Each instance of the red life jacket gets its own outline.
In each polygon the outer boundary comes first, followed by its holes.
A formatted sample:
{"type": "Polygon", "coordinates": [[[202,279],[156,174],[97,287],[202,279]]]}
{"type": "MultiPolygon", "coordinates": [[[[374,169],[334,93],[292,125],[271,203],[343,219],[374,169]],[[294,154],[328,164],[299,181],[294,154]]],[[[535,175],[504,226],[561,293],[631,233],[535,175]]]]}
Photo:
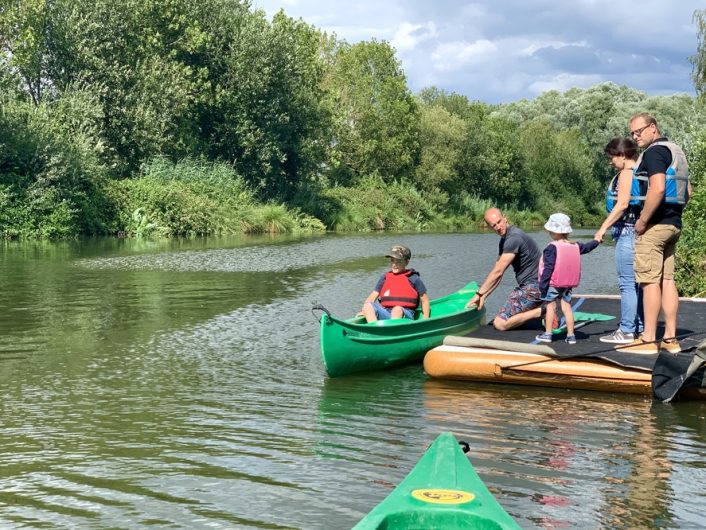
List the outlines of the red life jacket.
{"type": "Polygon", "coordinates": [[[411,275],[417,273],[412,269],[410,269],[396,275],[392,271],[386,273],[385,278],[380,293],[379,298],[381,306],[389,308],[397,306],[413,309],[417,308],[419,303],[419,295],[409,279],[411,275]]]}
{"type": "MultiPolygon", "coordinates": [[[[557,288],[571,288],[576,287],[580,283],[581,271],[580,249],[578,244],[555,242],[550,243],[556,247],[556,260],[550,281],[550,286],[557,288]]],[[[543,257],[539,265],[539,273],[538,277],[541,279],[544,268],[543,257]]]]}

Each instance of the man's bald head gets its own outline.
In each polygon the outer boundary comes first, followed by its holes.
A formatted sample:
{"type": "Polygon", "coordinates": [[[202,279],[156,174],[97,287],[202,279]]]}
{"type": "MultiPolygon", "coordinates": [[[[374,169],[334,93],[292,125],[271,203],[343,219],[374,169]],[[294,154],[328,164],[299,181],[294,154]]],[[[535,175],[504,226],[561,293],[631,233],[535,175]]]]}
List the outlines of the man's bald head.
{"type": "Polygon", "coordinates": [[[507,230],[507,219],[503,215],[501,211],[497,208],[489,208],[484,215],[484,219],[488,226],[493,229],[496,233],[502,237],[504,236],[507,230]]]}
{"type": "Polygon", "coordinates": [[[485,211],[484,217],[485,221],[492,227],[493,224],[503,217],[502,213],[499,209],[494,207],[495,208],[490,208],[485,211]]]}

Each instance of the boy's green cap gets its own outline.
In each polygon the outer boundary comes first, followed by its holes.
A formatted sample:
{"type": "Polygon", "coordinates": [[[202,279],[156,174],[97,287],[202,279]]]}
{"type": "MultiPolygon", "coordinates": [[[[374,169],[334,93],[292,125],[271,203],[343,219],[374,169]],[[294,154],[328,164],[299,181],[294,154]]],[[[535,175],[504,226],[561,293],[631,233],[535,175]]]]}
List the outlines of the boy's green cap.
{"type": "Polygon", "coordinates": [[[400,245],[396,245],[391,248],[390,252],[385,257],[407,260],[411,259],[411,251],[408,247],[400,245]]]}

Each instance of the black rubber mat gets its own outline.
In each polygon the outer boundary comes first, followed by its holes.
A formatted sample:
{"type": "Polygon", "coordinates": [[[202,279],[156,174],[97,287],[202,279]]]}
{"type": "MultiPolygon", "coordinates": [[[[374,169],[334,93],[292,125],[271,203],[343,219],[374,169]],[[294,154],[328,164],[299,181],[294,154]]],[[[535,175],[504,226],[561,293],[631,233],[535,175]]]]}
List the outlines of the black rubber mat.
{"type": "MultiPolygon", "coordinates": [[[[583,358],[598,358],[621,366],[649,371],[651,372],[658,355],[649,355],[631,354],[615,350],[614,345],[601,342],[599,338],[616,330],[619,324],[620,300],[616,297],[601,297],[574,295],[572,304],[577,312],[596,313],[614,316],[614,320],[604,321],[592,321],[576,329],[577,344],[569,345],[564,341],[566,333],[554,334],[554,340],[549,346],[554,349],[560,358],[578,357],[583,358]]],[[[706,338],[706,301],[682,300],[679,307],[677,335],[683,350],[688,352],[706,338]]],[[[541,320],[533,320],[517,329],[501,332],[489,324],[474,332],[470,336],[523,343],[535,343],[535,336],[543,331],[541,320]]],[[[661,319],[658,323],[657,338],[663,335],[663,323],[661,319]]],[[[490,322],[495,315],[488,315],[487,318],[490,322]]]]}

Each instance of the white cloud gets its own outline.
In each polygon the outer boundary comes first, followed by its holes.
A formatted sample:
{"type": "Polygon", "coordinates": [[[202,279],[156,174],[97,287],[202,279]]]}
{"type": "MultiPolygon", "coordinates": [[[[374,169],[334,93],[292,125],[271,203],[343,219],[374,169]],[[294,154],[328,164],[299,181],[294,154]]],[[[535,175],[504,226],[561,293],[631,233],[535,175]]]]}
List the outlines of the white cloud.
{"type": "Polygon", "coordinates": [[[588,47],[586,41],[570,42],[566,42],[554,40],[538,40],[527,43],[523,48],[518,50],[518,56],[532,56],[538,51],[545,48],[559,49],[571,46],[584,47],[588,47]]]}
{"type": "Polygon", "coordinates": [[[405,52],[415,49],[417,45],[423,42],[437,37],[437,31],[434,22],[428,22],[424,24],[412,24],[407,22],[403,22],[396,31],[391,41],[391,45],[399,52],[405,52]]]}
{"type": "Polygon", "coordinates": [[[489,62],[496,53],[498,48],[496,44],[488,40],[483,39],[471,43],[467,42],[453,42],[443,43],[437,46],[435,50],[431,53],[431,58],[434,63],[434,67],[438,70],[445,71],[453,71],[462,69],[472,65],[476,65],[489,62]]]}
{"type": "Polygon", "coordinates": [[[574,75],[563,73],[557,75],[546,77],[532,81],[527,84],[527,91],[536,96],[550,90],[556,90],[562,92],[574,87],[581,88],[585,88],[604,81],[604,79],[597,75],[574,75]]]}
{"type": "Polygon", "coordinates": [[[282,7],[289,16],[300,18],[317,27],[351,43],[369,39],[388,40],[395,49],[411,89],[415,92],[431,85],[491,103],[504,102],[533,97],[545,89],[565,90],[574,86],[585,87],[598,82],[611,81],[641,90],[649,94],[694,93],[689,57],[696,53],[697,33],[692,17],[695,10],[705,10],[704,0],[681,0],[674,2],[643,0],[637,4],[630,0],[575,0],[569,3],[550,0],[394,0],[360,0],[351,4],[319,0],[254,0],[254,5],[263,9],[270,16],[282,7]]]}

